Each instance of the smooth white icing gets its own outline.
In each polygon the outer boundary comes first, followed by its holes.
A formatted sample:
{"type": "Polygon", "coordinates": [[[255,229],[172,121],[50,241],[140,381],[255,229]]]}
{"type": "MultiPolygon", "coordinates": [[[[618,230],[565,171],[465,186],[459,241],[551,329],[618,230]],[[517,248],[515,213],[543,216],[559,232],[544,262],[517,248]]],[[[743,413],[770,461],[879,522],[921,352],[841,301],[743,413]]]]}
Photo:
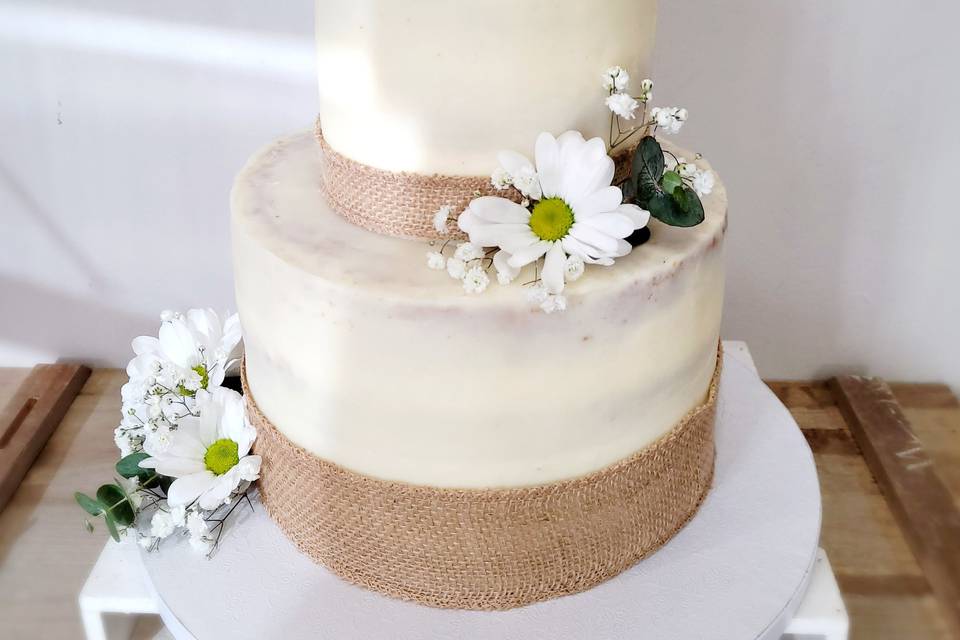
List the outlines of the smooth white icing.
{"type": "Polygon", "coordinates": [[[682,230],[651,221],[653,239],[611,267],[588,266],[585,276],[567,286],[568,311],[551,315],[532,310],[522,294],[526,273],[510,286],[493,285],[481,296],[466,295],[454,279],[425,267],[426,243],[380,236],[349,224],[327,207],[320,192],[319,146],[308,132],[276,142],[252,158],[238,177],[232,195],[234,263],[237,301],[243,325],[252,393],[268,417],[288,437],[316,455],[370,476],[444,487],[498,487],[531,485],[578,476],[608,465],[655,441],[704,398],[715,363],[723,293],[722,241],[727,198],[722,184],[705,201],[706,221],[697,227],[682,230]]]}
{"type": "Polygon", "coordinates": [[[557,135],[571,128],[581,131],[586,137],[607,136],[610,114],[605,106],[600,74],[610,65],[623,65],[634,79],[634,89],[648,73],[656,20],[656,0],[316,0],[316,32],[321,120],[325,136],[334,149],[360,162],[385,169],[458,175],[489,175],[495,167],[496,152],[506,148],[532,155],[535,136],[543,130],[557,135]]]}

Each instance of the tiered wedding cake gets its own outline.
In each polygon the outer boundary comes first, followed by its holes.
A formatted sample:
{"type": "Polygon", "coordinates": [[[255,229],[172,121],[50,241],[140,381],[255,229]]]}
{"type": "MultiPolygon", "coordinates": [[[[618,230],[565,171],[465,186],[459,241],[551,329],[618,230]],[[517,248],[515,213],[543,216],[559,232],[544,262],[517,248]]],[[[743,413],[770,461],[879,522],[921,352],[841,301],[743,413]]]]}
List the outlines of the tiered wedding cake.
{"type": "Polygon", "coordinates": [[[704,162],[665,144],[664,156],[652,161],[640,133],[606,154],[621,125],[651,121],[657,135],[687,117],[677,111],[647,112],[648,84],[631,106],[626,77],[645,78],[655,27],[656,0],[468,0],[319,0],[316,4],[320,108],[317,129],[281,139],[254,156],[236,180],[232,200],[236,293],[246,344],[247,399],[259,433],[255,449],[264,457],[260,491],[270,514],[301,549],[346,579],[391,595],[443,607],[505,608],[582,590],[620,572],[663,544],[693,515],[712,477],[712,422],[723,285],[722,242],[727,200],[722,185],[700,190],[702,223],[670,227],[670,211],[697,211],[690,178],[710,171],[704,162]]]}

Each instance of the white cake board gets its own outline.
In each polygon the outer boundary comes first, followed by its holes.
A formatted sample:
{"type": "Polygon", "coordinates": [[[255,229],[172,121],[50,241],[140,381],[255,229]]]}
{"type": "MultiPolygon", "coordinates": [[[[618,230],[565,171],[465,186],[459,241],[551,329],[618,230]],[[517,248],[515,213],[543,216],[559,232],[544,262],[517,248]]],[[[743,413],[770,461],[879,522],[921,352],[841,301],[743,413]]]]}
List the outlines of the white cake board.
{"type": "Polygon", "coordinates": [[[726,359],[718,402],[716,471],[713,487],[697,516],[660,551],[616,578],[586,592],[504,612],[477,612],[434,609],[394,600],[346,583],[300,554],[259,507],[237,519],[212,561],[194,555],[184,540],[166,540],[162,553],[144,554],[143,561],[164,622],[177,640],[217,638],[363,638],[367,640],[456,638],[470,640],[550,638],[554,640],[652,638],[779,639],[802,600],[816,555],[821,521],[819,488],[812,454],[790,414],[750,368],[730,357],[726,359]]]}

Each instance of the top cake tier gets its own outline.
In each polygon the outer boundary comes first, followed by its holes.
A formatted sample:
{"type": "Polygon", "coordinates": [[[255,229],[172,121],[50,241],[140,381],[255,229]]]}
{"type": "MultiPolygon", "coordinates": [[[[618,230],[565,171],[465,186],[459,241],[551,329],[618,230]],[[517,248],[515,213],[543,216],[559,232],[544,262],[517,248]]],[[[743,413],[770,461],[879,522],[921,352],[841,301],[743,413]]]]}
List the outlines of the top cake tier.
{"type": "Polygon", "coordinates": [[[532,156],[534,140],[542,130],[557,134],[573,129],[606,139],[610,113],[604,105],[600,77],[607,65],[621,65],[637,80],[647,76],[656,23],[656,0],[404,0],[316,0],[317,55],[320,97],[320,117],[326,141],[337,151],[353,160],[385,170],[448,175],[489,175],[496,166],[496,152],[509,148],[532,156]]]}

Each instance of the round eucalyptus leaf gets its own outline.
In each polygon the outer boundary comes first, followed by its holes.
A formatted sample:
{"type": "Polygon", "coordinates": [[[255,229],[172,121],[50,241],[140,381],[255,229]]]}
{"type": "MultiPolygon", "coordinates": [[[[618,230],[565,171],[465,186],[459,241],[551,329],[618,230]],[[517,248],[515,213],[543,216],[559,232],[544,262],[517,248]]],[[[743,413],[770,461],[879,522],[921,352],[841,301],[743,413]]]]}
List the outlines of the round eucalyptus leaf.
{"type": "Polygon", "coordinates": [[[74,495],[76,501],[90,516],[97,516],[101,514],[103,510],[98,501],[80,492],[76,492],[74,495]]]}
{"type": "Polygon", "coordinates": [[[114,484],[104,484],[97,491],[97,498],[107,520],[114,520],[121,525],[128,526],[133,524],[135,516],[135,510],[129,500],[122,488],[114,484]]]}
{"type": "Polygon", "coordinates": [[[139,466],[140,462],[150,457],[146,452],[138,452],[132,453],[120,459],[116,464],[116,470],[119,475],[124,478],[142,477],[145,474],[152,475],[152,470],[144,469],[139,466]]]}

